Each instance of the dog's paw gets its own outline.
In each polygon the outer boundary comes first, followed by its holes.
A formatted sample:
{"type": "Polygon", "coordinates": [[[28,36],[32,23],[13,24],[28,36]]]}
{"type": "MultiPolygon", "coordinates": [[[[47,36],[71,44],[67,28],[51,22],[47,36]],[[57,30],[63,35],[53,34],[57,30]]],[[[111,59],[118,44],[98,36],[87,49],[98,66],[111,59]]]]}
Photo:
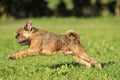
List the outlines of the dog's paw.
{"type": "Polygon", "coordinates": [[[102,65],[100,63],[94,66],[98,67],[96,68],[102,69],[102,65]]]}
{"type": "Polygon", "coordinates": [[[7,57],[12,60],[16,60],[17,59],[15,55],[11,55],[7,57]]]}

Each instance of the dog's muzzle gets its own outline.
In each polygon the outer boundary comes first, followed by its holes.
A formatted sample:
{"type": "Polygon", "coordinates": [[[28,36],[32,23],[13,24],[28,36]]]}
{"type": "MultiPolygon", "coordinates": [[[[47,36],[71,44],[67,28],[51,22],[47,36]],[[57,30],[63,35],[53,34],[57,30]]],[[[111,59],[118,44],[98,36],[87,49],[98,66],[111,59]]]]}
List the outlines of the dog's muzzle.
{"type": "Polygon", "coordinates": [[[18,43],[21,45],[30,45],[30,41],[29,40],[25,40],[21,41],[18,40],[18,43]]]}

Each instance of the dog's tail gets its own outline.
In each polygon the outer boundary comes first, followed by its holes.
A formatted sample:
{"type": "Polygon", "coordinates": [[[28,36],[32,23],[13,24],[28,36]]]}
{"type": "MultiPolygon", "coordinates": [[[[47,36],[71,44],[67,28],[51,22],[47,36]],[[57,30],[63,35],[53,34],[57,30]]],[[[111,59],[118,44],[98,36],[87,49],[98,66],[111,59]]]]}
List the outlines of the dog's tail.
{"type": "Polygon", "coordinates": [[[78,39],[79,41],[79,35],[73,30],[68,30],[66,33],[67,38],[70,38],[68,39],[73,40],[78,39]]]}

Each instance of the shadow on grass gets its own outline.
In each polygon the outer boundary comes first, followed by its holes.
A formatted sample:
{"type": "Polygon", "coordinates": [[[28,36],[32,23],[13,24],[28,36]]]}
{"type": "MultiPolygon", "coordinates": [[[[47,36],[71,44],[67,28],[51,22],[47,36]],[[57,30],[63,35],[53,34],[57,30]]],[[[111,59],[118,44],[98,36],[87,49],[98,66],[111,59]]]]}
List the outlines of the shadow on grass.
{"type": "Polygon", "coordinates": [[[111,66],[118,63],[119,62],[112,61],[107,62],[101,63],[103,68],[110,66],[111,66]]]}
{"type": "MultiPolygon", "coordinates": [[[[54,68],[55,69],[59,68],[63,66],[72,67],[79,67],[84,66],[85,68],[85,65],[80,64],[76,62],[72,62],[70,63],[64,63],[56,64],[49,66],[49,67],[53,69],[54,68]]],[[[100,63],[102,64],[102,68],[108,67],[114,65],[114,64],[118,64],[119,63],[114,61],[110,61],[108,62],[100,63]]]]}
{"type": "Polygon", "coordinates": [[[53,69],[54,68],[55,69],[59,68],[63,66],[72,67],[78,67],[82,66],[82,65],[76,62],[72,62],[70,63],[64,63],[56,64],[49,66],[49,67],[53,69]]]}

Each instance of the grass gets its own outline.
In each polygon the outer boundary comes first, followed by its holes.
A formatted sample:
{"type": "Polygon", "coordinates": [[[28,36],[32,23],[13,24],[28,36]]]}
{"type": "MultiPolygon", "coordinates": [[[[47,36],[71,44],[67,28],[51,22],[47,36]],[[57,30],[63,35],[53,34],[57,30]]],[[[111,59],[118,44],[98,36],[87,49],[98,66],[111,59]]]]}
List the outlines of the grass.
{"type": "Polygon", "coordinates": [[[87,50],[88,54],[92,56],[103,65],[103,69],[100,70],[96,68],[87,68],[83,65],[78,64],[70,55],[66,56],[62,55],[64,54],[58,53],[57,55],[51,56],[45,56],[29,57],[22,59],[13,61],[8,59],[8,55],[15,53],[17,51],[23,50],[27,48],[27,46],[20,46],[15,39],[15,37],[16,31],[19,27],[24,25],[27,19],[16,20],[0,21],[0,80],[119,80],[120,78],[120,27],[120,21],[118,18],[114,17],[110,17],[100,18],[102,17],[94,18],[73,18],[75,17],[67,18],[47,18],[43,17],[45,18],[34,18],[36,19],[31,18],[32,22],[33,20],[33,25],[46,30],[50,32],[58,33],[59,34],[63,34],[69,29],[73,29],[79,33],[80,35],[80,39],[86,50],[87,50]]]}

